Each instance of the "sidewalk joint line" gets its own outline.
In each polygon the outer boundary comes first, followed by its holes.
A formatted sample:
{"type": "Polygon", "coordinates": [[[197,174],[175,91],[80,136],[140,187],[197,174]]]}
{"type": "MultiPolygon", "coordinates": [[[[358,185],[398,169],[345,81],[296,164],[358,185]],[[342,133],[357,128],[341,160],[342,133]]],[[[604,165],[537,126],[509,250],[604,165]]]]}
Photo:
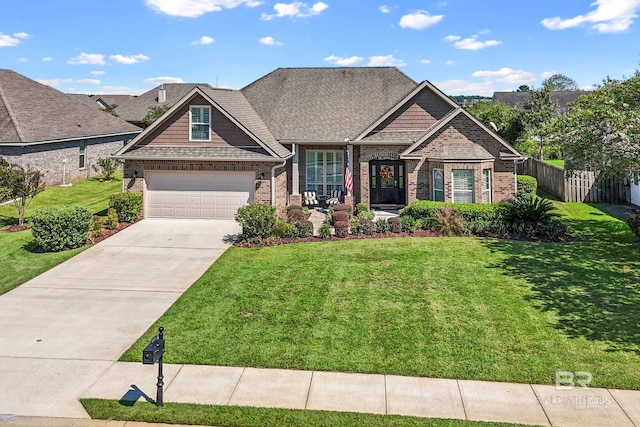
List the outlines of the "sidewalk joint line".
{"type": "Polygon", "coordinates": [[[540,406],[550,426],[553,426],[553,424],[550,419],[538,395],[535,391],[532,384],[528,384],[540,406]]]}
{"type": "Polygon", "coordinates": [[[466,420],[469,420],[467,413],[463,396],[461,391],[460,384],[460,380],[456,380],[456,385],[457,383],[458,390],[460,397],[460,399],[462,406],[464,414],[466,420]]]}
{"type": "Polygon", "coordinates": [[[308,403],[310,395],[312,384],[314,380],[315,371],[311,371],[311,376],[308,389],[304,407],[305,411],[306,410],[308,406],[308,403]]]}
{"type": "Polygon", "coordinates": [[[171,380],[167,383],[169,384],[165,384],[165,391],[169,389],[169,388],[175,380],[182,370],[185,365],[186,364],[180,364],[178,370],[171,380]]]}
{"type": "Polygon", "coordinates": [[[627,412],[624,408],[617,400],[613,394],[612,394],[608,388],[604,389],[607,391],[612,398],[613,400],[627,417],[630,421],[632,425],[636,426],[636,425],[631,418],[627,412]]]}
{"type": "Polygon", "coordinates": [[[242,371],[235,384],[232,391],[224,404],[225,406],[229,406],[229,403],[235,392],[247,368],[246,367],[242,367],[242,371]]]}

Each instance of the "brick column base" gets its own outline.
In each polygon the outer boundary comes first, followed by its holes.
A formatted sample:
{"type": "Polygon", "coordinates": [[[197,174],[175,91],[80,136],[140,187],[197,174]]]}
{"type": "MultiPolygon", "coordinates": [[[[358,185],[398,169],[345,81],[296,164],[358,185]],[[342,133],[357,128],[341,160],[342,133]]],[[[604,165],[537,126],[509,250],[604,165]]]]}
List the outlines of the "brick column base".
{"type": "Polygon", "coordinates": [[[302,205],[302,195],[300,194],[290,194],[289,197],[289,205],[298,205],[298,206],[302,205]]]}
{"type": "Polygon", "coordinates": [[[345,195],[344,198],[344,202],[345,204],[351,206],[353,209],[354,205],[354,200],[352,195],[345,195]]]}

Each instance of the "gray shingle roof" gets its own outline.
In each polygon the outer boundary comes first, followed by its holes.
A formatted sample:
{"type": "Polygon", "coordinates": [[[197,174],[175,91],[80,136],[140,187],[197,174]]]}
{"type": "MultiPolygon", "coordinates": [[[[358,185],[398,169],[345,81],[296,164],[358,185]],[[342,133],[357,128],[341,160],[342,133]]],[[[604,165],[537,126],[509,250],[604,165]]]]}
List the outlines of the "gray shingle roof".
{"type": "Polygon", "coordinates": [[[88,105],[84,102],[61,92],[53,88],[37,82],[10,70],[0,70],[0,143],[21,143],[40,142],[66,139],[85,138],[95,136],[139,132],[140,128],[88,105]]]}
{"type": "Polygon", "coordinates": [[[353,68],[280,68],[252,83],[241,90],[258,114],[267,125],[277,140],[296,140],[341,141],[347,138],[354,138],[396,104],[406,95],[417,86],[416,82],[394,67],[357,67],[353,68]]]}
{"type": "MultiPolygon", "coordinates": [[[[503,102],[508,106],[512,108],[521,105],[531,99],[530,92],[494,92],[492,100],[492,103],[503,102]]],[[[568,108],[568,104],[577,100],[582,95],[588,93],[584,91],[555,91],[551,93],[552,101],[556,102],[560,110],[564,110],[568,108]]]]}
{"type": "Polygon", "coordinates": [[[142,146],[134,146],[128,151],[118,156],[122,158],[167,159],[177,160],[182,159],[201,159],[263,161],[273,161],[274,157],[270,155],[262,147],[248,147],[244,148],[232,147],[199,147],[177,146],[153,146],[146,145],[142,146]]]}
{"type": "Polygon", "coordinates": [[[166,105],[172,106],[192,90],[196,86],[203,88],[207,87],[213,89],[211,86],[205,83],[165,83],[150,90],[137,97],[133,97],[130,101],[124,103],[122,99],[117,100],[121,102],[115,110],[119,117],[130,122],[140,123],[148,112],[149,108],[166,105]],[[166,94],[166,102],[159,102],[158,97],[161,86],[164,87],[166,94]]]}

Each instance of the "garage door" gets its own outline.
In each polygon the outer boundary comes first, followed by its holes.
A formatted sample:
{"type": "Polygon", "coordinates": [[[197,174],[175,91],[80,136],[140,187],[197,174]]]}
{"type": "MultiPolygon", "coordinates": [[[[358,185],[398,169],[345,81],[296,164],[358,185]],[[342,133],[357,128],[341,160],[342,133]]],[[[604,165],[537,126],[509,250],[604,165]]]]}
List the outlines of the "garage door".
{"type": "Polygon", "coordinates": [[[145,173],[146,187],[147,217],[155,218],[233,219],[238,208],[253,202],[254,198],[254,172],[190,172],[149,171],[145,173]]]}

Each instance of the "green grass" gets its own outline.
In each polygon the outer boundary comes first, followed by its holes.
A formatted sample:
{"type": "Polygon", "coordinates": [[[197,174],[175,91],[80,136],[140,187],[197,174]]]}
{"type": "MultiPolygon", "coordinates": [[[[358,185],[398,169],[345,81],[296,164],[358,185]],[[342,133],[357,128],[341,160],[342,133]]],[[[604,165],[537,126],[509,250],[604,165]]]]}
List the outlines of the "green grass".
{"type": "Polygon", "coordinates": [[[513,426],[515,424],[497,423],[489,423],[459,420],[432,419],[398,416],[331,412],[319,411],[261,408],[167,403],[163,408],[157,408],[152,403],[142,402],[122,404],[118,401],[108,400],[83,399],[82,404],[93,419],[132,420],[155,423],[261,427],[351,427],[355,426],[384,427],[459,427],[513,426]]]}
{"type": "MultiPolygon", "coordinates": [[[[13,233],[0,231],[0,295],[14,288],[81,252],[84,248],[56,253],[35,253],[30,250],[33,237],[30,230],[13,233]]],[[[28,223],[32,212],[37,208],[60,205],[69,205],[74,204],[84,206],[97,215],[106,215],[109,195],[121,191],[122,179],[116,179],[109,183],[103,183],[96,179],[89,179],[74,182],[72,187],[52,187],[48,188],[33,199],[26,213],[26,222],[28,223]]],[[[0,206],[0,228],[8,225],[17,224],[17,213],[13,204],[0,206]]]]}
{"type": "Polygon", "coordinates": [[[564,160],[544,160],[544,162],[552,165],[562,169],[564,168],[564,160]]]}
{"type": "Polygon", "coordinates": [[[122,360],[139,361],[142,348],[161,324],[166,328],[167,347],[166,362],[177,363],[360,372],[549,384],[554,383],[556,370],[592,372],[594,386],[636,389],[640,381],[640,247],[625,224],[588,205],[558,203],[576,237],[572,243],[545,243],[473,238],[403,238],[307,243],[257,249],[231,248],[164,314],[132,348],[124,354],[122,360]]]}

